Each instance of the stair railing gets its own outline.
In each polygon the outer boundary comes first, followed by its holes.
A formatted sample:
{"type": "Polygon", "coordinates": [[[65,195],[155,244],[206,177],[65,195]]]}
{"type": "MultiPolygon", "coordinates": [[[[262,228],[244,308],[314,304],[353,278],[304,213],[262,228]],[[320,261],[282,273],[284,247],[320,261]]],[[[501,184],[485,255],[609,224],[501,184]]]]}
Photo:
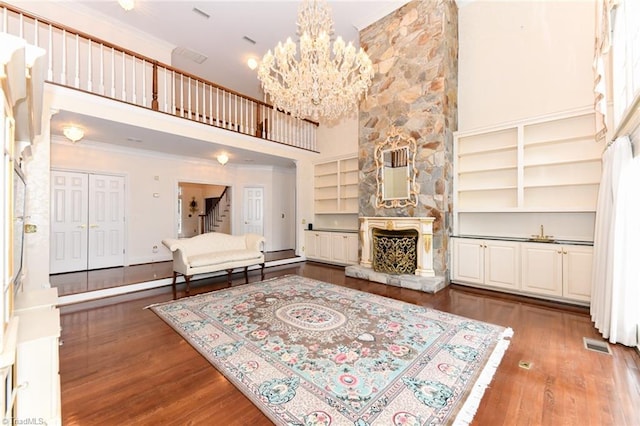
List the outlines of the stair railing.
{"type": "Polygon", "coordinates": [[[310,151],[317,151],[316,137],[317,123],[307,120],[296,119],[266,103],[226,88],[124,48],[63,25],[46,20],[0,1],[0,31],[23,38],[29,43],[44,48],[47,52],[46,80],[51,83],[98,95],[209,125],[310,151]]]}

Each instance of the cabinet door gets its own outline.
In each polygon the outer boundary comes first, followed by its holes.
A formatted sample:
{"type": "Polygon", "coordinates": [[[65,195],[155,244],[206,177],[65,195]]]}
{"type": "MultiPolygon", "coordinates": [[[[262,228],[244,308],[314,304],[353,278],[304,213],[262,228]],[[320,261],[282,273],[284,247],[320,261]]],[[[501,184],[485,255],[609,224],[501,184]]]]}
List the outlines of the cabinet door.
{"type": "Polygon", "coordinates": [[[466,239],[454,239],[453,244],[453,274],[452,279],[457,281],[480,284],[484,284],[484,250],[482,240],[466,239]]]}
{"type": "Polygon", "coordinates": [[[332,260],[338,263],[346,263],[346,235],[339,233],[333,233],[331,236],[331,240],[332,248],[331,252],[332,260]]]}
{"type": "Polygon", "coordinates": [[[484,241],[484,282],[486,285],[517,290],[520,288],[519,266],[520,260],[519,250],[520,244],[516,242],[498,241],[484,241]]]}
{"type": "Polygon", "coordinates": [[[593,247],[571,246],[562,246],[563,256],[563,295],[568,298],[581,301],[590,301],[591,287],[593,252],[593,247]]]}
{"type": "Polygon", "coordinates": [[[316,257],[320,260],[330,261],[332,256],[331,251],[332,253],[332,248],[331,233],[327,232],[318,232],[317,235],[316,253],[316,257]]]}
{"type": "Polygon", "coordinates": [[[558,296],[563,296],[562,275],[562,250],[561,246],[549,244],[524,243],[521,245],[522,271],[522,290],[538,294],[558,296]]]}
{"type": "Polygon", "coordinates": [[[354,265],[359,263],[358,244],[358,234],[347,234],[346,239],[346,263],[349,264],[354,265]]]}
{"type": "Polygon", "coordinates": [[[311,232],[305,232],[305,250],[307,258],[317,258],[317,241],[318,237],[317,233],[311,232]]]}

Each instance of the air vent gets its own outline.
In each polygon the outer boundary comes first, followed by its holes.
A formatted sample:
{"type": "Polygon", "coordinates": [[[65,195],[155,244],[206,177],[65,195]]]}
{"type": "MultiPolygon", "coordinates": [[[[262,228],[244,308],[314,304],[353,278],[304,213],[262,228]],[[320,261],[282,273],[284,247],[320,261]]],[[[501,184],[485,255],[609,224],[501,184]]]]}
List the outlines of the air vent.
{"type": "Polygon", "coordinates": [[[256,41],[252,39],[247,36],[243,36],[243,39],[248,42],[255,45],[256,43],[256,41]]]}
{"type": "Polygon", "coordinates": [[[173,54],[189,59],[199,64],[201,64],[209,58],[204,55],[187,48],[183,47],[177,47],[173,50],[173,54]]]}
{"type": "Polygon", "coordinates": [[[205,18],[205,19],[209,19],[210,17],[210,15],[198,8],[195,7],[191,10],[195,13],[205,18]]]}
{"type": "Polygon", "coordinates": [[[584,347],[588,350],[611,355],[611,352],[609,344],[607,342],[599,340],[591,339],[584,337],[583,339],[584,343],[584,347]]]}

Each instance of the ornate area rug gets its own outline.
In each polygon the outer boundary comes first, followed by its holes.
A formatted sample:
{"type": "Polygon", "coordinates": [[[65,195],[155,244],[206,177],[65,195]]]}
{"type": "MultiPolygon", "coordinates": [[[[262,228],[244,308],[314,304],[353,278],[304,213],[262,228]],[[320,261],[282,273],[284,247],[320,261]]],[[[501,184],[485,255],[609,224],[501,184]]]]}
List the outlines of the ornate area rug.
{"type": "Polygon", "coordinates": [[[509,344],[512,330],[501,327],[383,297],[297,276],[291,275],[274,279],[212,292],[152,306],[152,310],[170,325],[257,405],[274,423],[282,425],[419,425],[468,424],[473,418],[483,393],[509,344]]]}

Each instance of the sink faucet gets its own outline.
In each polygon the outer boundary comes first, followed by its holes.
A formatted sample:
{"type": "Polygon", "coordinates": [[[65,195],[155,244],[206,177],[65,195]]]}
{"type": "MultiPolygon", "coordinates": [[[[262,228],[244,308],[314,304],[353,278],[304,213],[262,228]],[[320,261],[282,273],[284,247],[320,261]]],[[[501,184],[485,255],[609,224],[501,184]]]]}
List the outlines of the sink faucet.
{"type": "Polygon", "coordinates": [[[543,225],[540,225],[540,234],[538,235],[532,235],[533,238],[539,240],[550,240],[553,236],[544,234],[544,229],[543,225]]]}

